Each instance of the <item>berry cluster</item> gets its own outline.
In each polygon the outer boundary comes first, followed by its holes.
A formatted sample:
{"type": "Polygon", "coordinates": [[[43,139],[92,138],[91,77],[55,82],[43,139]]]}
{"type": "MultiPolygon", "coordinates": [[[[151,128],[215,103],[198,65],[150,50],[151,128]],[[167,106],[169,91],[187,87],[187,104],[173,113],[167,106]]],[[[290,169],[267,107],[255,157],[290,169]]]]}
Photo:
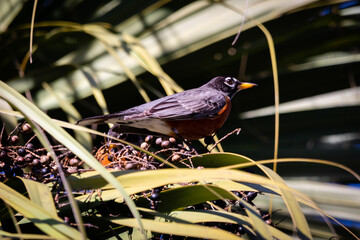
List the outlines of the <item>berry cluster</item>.
{"type": "MultiPolygon", "coordinates": [[[[115,170],[142,170],[157,169],[163,167],[165,163],[160,163],[151,156],[135,149],[131,146],[114,141],[110,141],[102,146],[96,151],[95,156],[102,164],[108,168],[111,168],[115,170]]],[[[143,149],[151,152],[164,158],[168,161],[177,162],[182,162],[180,161],[196,154],[196,151],[188,146],[184,143],[179,143],[174,137],[160,137],[156,138],[151,135],[147,135],[144,140],[141,137],[136,143],[143,149]]]]}
{"type": "MultiPolygon", "coordinates": [[[[58,168],[54,161],[52,161],[50,153],[45,148],[41,147],[31,128],[31,125],[27,123],[21,123],[11,133],[6,136],[4,128],[3,126],[0,137],[1,140],[0,145],[0,181],[3,182],[11,177],[18,176],[46,183],[58,178],[58,168]]],[[[61,145],[53,145],[52,149],[56,154],[64,169],[69,173],[76,172],[79,167],[81,167],[81,162],[67,149],[61,145]]]]}

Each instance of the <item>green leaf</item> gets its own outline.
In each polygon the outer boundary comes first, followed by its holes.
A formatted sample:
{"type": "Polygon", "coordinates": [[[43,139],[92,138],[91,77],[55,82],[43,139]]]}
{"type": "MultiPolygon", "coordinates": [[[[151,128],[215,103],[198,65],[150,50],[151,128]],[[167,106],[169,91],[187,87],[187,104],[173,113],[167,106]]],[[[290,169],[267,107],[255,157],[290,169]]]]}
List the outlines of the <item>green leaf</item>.
{"type": "Polygon", "coordinates": [[[215,180],[211,182],[214,186],[217,186],[225,189],[229,191],[257,191],[265,193],[277,194],[276,192],[268,188],[258,184],[255,184],[241,183],[230,180],[215,180]]]}
{"type": "Polygon", "coordinates": [[[53,199],[51,192],[47,185],[41,183],[26,179],[22,178],[20,178],[24,184],[31,200],[47,210],[52,216],[57,217],[57,212],[53,199]]]}
{"type": "MultiPolygon", "coordinates": [[[[147,209],[139,208],[140,211],[144,211],[151,214],[167,219],[174,221],[182,221],[194,223],[211,222],[220,222],[236,224],[245,225],[249,225],[250,218],[246,216],[239,214],[226,211],[202,210],[190,210],[176,211],[172,212],[168,215],[162,214],[158,212],[151,210],[147,209]]],[[[269,225],[268,224],[268,228],[272,235],[276,238],[284,240],[291,240],[292,238],[287,235],[276,228],[269,225]]]]}
{"type": "Polygon", "coordinates": [[[36,239],[34,240],[43,239],[54,239],[54,237],[38,234],[28,234],[22,233],[20,234],[12,233],[0,230],[0,237],[2,237],[8,239],[36,239]]]}
{"type": "MultiPolygon", "coordinates": [[[[143,219],[144,227],[146,230],[154,232],[183,236],[200,238],[209,239],[228,239],[226,240],[235,239],[244,239],[233,234],[223,230],[194,224],[189,224],[170,222],[163,222],[147,219],[143,219]]],[[[132,227],[136,227],[135,220],[130,218],[123,219],[111,219],[111,222],[122,225],[132,227]]]]}
{"type": "MultiPolygon", "coordinates": [[[[288,209],[296,227],[298,231],[299,236],[306,239],[312,239],[309,227],[304,215],[301,210],[298,201],[302,201],[300,197],[300,200],[296,195],[297,191],[292,189],[287,186],[282,178],[276,173],[270,169],[265,166],[258,164],[254,161],[248,158],[247,157],[248,162],[252,162],[256,166],[258,167],[268,175],[270,179],[272,179],[273,183],[278,186],[277,189],[272,189],[276,192],[279,191],[288,209]]],[[[309,201],[306,203],[311,206],[313,202],[309,201]]],[[[236,160],[236,154],[233,154],[233,156],[236,160]]],[[[236,166],[241,167],[241,163],[236,166]]],[[[247,160],[244,157],[243,160],[247,160]]]]}
{"type": "Polygon", "coordinates": [[[294,226],[296,228],[298,236],[302,239],[312,239],[312,238],[309,226],[297,200],[293,193],[294,192],[289,191],[287,187],[282,187],[281,186],[286,186],[286,184],[282,178],[276,173],[267,167],[265,166],[259,165],[259,166],[273,181],[277,182],[280,186],[280,190],[281,194],[289,212],[291,217],[292,217],[294,226]]]}
{"type": "Polygon", "coordinates": [[[262,239],[271,240],[273,239],[269,229],[269,225],[266,224],[258,213],[257,213],[255,208],[251,205],[245,201],[241,200],[241,202],[245,208],[245,210],[247,214],[249,217],[249,223],[250,221],[254,230],[255,230],[257,239],[262,239]]]}
{"type": "Polygon", "coordinates": [[[10,206],[20,213],[25,217],[29,219],[40,229],[45,233],[55,238],[61,238],[65,239],[74,238],[81,239],[81,234],[75,229],[66,224],[58,216],[54,216],[53,212],[49,212],[45,208],[23,196],[11,188],[0,182],[0,198],[10,206]]]}
{"type": "MultiPolygon", "coordinates": [[[[163,191],[158,195],[161,201],[158,205],[158,211],[163,212],[171,212],[171,211],[190,206],[209,201],[221,199],[230,199],[235,200],[236,198],[231,194],[227,191],[219,187],[211,185],[192,185],[190,186],[186,186],[168,190],[167,191],[163,191]]],[[[137,205],[139,206],[141,201],[143,206],[148,205],[148,200],[144,199],[142,202],[141,199],[137,205]]]]}
{"type": "MultiPolygon", "coordinates": [[[[190,159],[192,163],[195,168],[201,166],[208,168],[213,168],[222,167],[239,164],[244,163],[248,163],[252,161],[250,158],[238,154],[232,153],[211,153],[207,154],[204,154],[199,156],[195,156],[190,159]]],[[[182,164],[178,164],[176,165],[180,167],[184,167],[184,165],[182,164]]],[[[185,159],[185,162],[189,163],[189,161],[185,159]]],[[[239,169],[242,168],[241,165],[237,168],[239,169]]]]}
{"type": "MultiPolygon", "coordinates": [[[[130,194],[144,191],[148,189],[175,183],[185,183],[197,181],[201,181],[210,182],[214,180],[225,179],[229,179],[243,183],[250,183],[262,185],[277,185],[265,177],[238,170],[208,169],[157,169],[159,170],[143,171],[113,171],[111,172],[127,191],[130,194]]],[[[81,173],[83,174],[69,176],[69,181],[75,190],[86,189],[95,189],[100,188],[105,189],[112,188],[112,186],[102,179],[98,173],[94,172],[81,173]]]]}

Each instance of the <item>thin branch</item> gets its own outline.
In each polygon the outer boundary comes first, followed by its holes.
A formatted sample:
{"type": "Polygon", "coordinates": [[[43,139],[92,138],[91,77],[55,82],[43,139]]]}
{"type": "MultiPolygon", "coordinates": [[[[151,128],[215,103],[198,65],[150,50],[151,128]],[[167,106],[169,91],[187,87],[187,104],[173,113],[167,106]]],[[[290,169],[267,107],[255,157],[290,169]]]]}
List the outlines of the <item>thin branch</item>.
{"type": "Polygon", "coordinates": [[[241,130],[241,128],[237,128],[231,132],[227,134],[219,140],[213,145],[209,151],[210,152],[221,142],[231,135],[235,133],[236,133],[237,136],[240,132],[241,130]]]}

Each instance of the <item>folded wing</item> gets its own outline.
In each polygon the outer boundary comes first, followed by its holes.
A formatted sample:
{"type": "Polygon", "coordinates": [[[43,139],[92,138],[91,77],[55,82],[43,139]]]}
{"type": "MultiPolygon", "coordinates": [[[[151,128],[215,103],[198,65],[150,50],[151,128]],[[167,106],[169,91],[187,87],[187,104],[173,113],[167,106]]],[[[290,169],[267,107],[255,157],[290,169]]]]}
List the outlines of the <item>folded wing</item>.
{"type": "Polygon", "coordinates": [[[116,113],[105,115],[91,117],[78,121],[78,124],[84,125],[108,123],[112,123],[125,124],[129,122],[140,121],[146,119],[182,120],[193,119],[198,119],[211,117],[215,117],[220,110],[225,106],[227,96],[220,92],[215,92],[219,94],[214,94],[214,90],[204,90],[194,89],[164,97],[151,102],[116,113]]]}

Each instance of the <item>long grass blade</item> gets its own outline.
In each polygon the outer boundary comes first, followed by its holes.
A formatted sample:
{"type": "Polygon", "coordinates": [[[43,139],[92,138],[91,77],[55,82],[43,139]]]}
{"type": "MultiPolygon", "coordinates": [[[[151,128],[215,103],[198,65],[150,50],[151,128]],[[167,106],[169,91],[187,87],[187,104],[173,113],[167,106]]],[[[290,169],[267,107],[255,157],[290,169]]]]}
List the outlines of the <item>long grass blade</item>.
{"type": "MultiPolygon", "coordinates": [[[[145,208],[138,208],[138,210],[158,217],[158,218],[176,222],[194,223],[215,222],[219,222],[236,224],[243,225],[249,225],[249,221],[250,221],[249,217],[241,214],[225,211],[220,212],[212,210],[193,210],[173,211],[169,214],[166,214],[156,211],[145,208]]],[[[284,240],[291,240],[292,238],[276,228],[272,226],[268,225],[268,228],[272,235],[276,238],[284,240]]]]}
{"type": "Polygon", "coordinates": [[[32,63],[32,53],[33,37],[33,32],[34,28],[35,16],[37,4],[38,1],[36,0],[34,2],[32,16],[31,20],[30,35],[30,49],[29,51],[30,55],[29,53],[30,59],[30,63],[32,63]]]}
{"type": "MultiPolygon", "coordinates": [[[[351,174],[353,176],[360,182],[360,175],[358,174],[353,170],[349,168],[344,165],[330,161],[317,159],[294,158],[293,158],[283,158],[281,159],[277,159],[276,161],[280,162],[278,163],[295,162],[314,163],[327,165],[336,167],[337,168],[344,170],[351,174]]],[[[230,169],[243,168],[257,165],[258,164],[265,164],[272,163],[275,161],[274,159],[271,159],[267,160],[261,160],[254,162],[243,163],[231,165],[223,167],[221,168],[226,169],[230,169]]]]}
{"type": "MultiPolygon", "coordinates": [[[[279,188],[285,203],[293,220],[294,226],[297,230],[297,232],[298,236],[302,239],[312,239],[312,238],[309,226],[297,200],[292,192],[288,191],[284,188],[279,188]]],[[[258,166],[271,178],[269,179],[271,179],[277,183],[277,184],[286,186],[286,184],[282,178],[277,174],[273,171],[266,167],[261,165],[258,166]]]]}
{"type": "Polygon", "coordinates": [[[36,240],[41,239],[49,239],[53,240],[54,238],[54,237],[38,234],[30,234],[20,233],[22,234],[12,233],[0,230],[0,237],[2,237],[6,239],[32,239],[36,240]]]}
{"type": "Polygon", "coordinates": [[[241,200],[241,202],[245,208],[245,210],[254,229],[256,233],[257,239],[262,239],[273,240],[272,235],[267,224],[266,224],[258,213],[257,213],[255,208],[245,201],[241,200]]]}
{"type": "MultiPolygon", "coordinates": [[[[147,219],[143,219],[145,229],[154,232],[170,234],[182,236],[185,236],[206,239],[244,239],[229,232],[219,229],[192,224],[179,223],[169,222],[163,222],[147,219]]],[[[132,227],[136,227],[135,223],[133,219],[112,219],[111,222],[123,225],[132,227]]]]}

